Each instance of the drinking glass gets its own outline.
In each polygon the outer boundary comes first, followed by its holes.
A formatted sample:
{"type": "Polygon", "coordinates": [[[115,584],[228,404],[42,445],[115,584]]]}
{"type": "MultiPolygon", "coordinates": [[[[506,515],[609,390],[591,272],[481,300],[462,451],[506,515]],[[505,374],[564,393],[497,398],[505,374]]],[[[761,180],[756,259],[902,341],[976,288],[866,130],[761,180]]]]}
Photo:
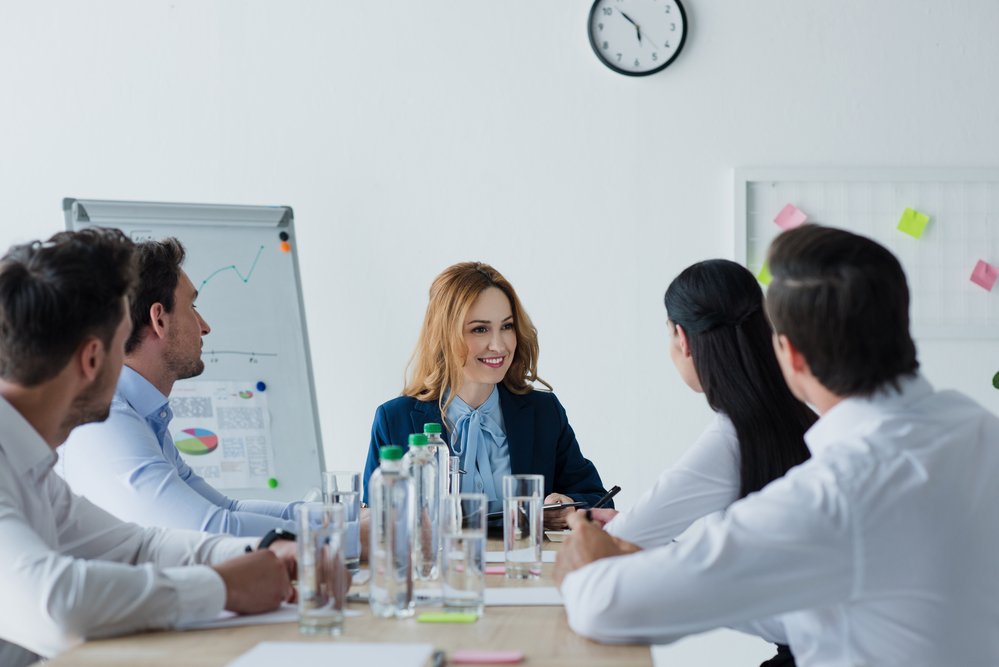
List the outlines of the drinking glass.
{"type": "Polygon", "coordinates": [[[344,506],[346,513],[345,517],[346,533],[344,541],[344,557],[347,568],[353,573],[359,571],[361,550],[360,533],[360,473],[352,471],[327,471],[323,473],[322,486],[323,502],[329,504],[339,503],[344,506]]]}
{"type": "Polygon", "coordinates": [[[312,502],[296,506],[298,574],[297,589],[299,631],[304,634],[323,634],[340,635],[343,630],[345,597],[350,584],[349,574],[344,565],[345,509],[343,505],[312,502]]]}
{"type": "Polygon", "coordinates": [[[544,477],[540,475],[508,475],[503,477],[503,524],[506,577],[512,579],[534,579],[540,577],[542,558],[544,477]]]}
{"type": "Polygon", "coordinates": [[[464,493],[446,497],[443,504],[443,557],[442,561],[443,605],[446,610],[482,614],[484,606],[486,535],[486,520],[488,501],[486,494],[464,493]]]}

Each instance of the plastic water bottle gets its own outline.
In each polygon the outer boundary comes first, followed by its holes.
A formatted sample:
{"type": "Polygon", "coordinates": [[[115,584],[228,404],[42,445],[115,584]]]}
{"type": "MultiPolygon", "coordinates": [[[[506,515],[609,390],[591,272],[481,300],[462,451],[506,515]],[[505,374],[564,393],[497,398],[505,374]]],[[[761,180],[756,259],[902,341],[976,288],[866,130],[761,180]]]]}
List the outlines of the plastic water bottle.
{"type": "Polygon", "coordinates": [[[412,481],[416,506],[413,545],[413,568],[415,578],[422,581],[428,581],[436,579],[439,573],[439,534],[440,488],[436,451],[429,447],[427,437],[423,434],[410,434],[409,439],[409,450],[405,456],[403,466],[412,481]]]}
{"type": "Polygon", "coordinates": [[[413,484],[403,466],[403,451],[401,447],[389,445],[380,449],[380,467],[373,472],[369,481],[369,493],[371,504],[370,545],[369,556],[371,575],[369,602],[372,612],[376,617],[408,617],[414,614],[412,550],[415,506],[413,484]]]}
{"type": "Polygon", "coordinates": [[[435,452],[437,463],[441,500],[449,494],[449,476],[450,472],[449,467],[451,453],[449,447],[442,437],[442,425],[439,423],[424,423],[424,433],[427,437],[429,447],[435,452]]]}

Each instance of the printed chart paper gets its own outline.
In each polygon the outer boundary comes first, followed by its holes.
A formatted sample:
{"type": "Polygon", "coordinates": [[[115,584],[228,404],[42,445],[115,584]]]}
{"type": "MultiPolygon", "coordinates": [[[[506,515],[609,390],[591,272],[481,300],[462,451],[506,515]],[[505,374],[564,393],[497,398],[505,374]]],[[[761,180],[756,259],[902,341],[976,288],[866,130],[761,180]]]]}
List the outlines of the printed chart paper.
{"type": "Polygon", "coordinates": [[[269,479],[274,476],[274,460],[267,397],[265,392],[256,391],[254,384],[229,381],[186,380],[176,383],[170,397],[170,406],[174,415],[170,428],[172,438],[183,459],[195,472],[217,488],[265,488],[269,479]]]}

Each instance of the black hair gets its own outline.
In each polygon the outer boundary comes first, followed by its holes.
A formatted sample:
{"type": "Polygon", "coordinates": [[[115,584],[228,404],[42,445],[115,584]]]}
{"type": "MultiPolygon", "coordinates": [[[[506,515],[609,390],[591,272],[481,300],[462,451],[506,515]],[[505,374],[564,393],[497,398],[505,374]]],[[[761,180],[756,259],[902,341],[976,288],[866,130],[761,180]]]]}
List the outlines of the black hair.
{"type": "Polygon", "coordinates": [[[747,269],[729,260],[716,259],[699,262],[687,268],[673,280],[666,292],[664,300],[669,319],[673,324],[682,326],[686,333],[695,370],[710,407],[728,417],[735,428],[740,448],[740,498],[759,490],[794,466],[808,459],[810,454],[803,440],[804,432],[818,419],[812,410],[795,398],[785,383],[772,346],[772,333],[763,309],[763,296],[757,281],[747,269]]]}
{"type": "Polygon", "coordinates": [[[186,252],[182,244],[178,239],[172,237],[157,241],[145,241],[136,246],[139,280],[131,306],[132,332],[125,346],[126,353],[132,353],[140,344],[145,328],[151,324],[150,309],[156,303],[161,303],[166,312],[172,312],[175,304],[174,297],[186,252]]]}
{"type": "Polygon", "coordinates": [[[97,336],[108,350],[124,315],[122,297],[129,296],[135,282],[134,245],[120,230],[107,228],[91,227],[79,231],[57,233],[46,242],[36,241],[12,247],[0,261],[0,377],[26,387],[36,386],[56,376],[66,365],[73,354],[88,337],[97,336]]]}
{"type": "Polygon", "coordinates": [[[776,331],[784,336],[802,353],[812,374],[826,389],[839,396],[868,396],[885,386],[897,388],[900,377],[915,374],[919,367],[915,345],[909,331],[909,292],[904,271],[893,254],[874,240],[839,229],[808,224],[781,234],[771,245],[768,262],[773,279],[768,291],[767,306],[776,331]]]}

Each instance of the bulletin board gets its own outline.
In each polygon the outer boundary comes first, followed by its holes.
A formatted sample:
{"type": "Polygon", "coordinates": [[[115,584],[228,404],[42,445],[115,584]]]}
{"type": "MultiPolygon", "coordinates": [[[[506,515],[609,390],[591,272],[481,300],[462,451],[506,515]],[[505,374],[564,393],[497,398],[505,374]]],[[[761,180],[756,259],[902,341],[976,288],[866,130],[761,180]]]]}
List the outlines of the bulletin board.
{"type": "Polygon", "coordinates": [[[911,319],[914,336],[926,339],[993,339],[999,337],[999,283],[989,289],[999,267],[999,170],[975,169],[918,170],[904,169],[828,169],[750,168],[735,171],[735,257],[766,282],[763,267],[770,242],[786,227],[801,220],[845,229],[870,237],[890,249],[899,258],[907,275],[911,296],[911,319]]]}
{"type": "Polygon", "coordinates": [[[198,291],[197,308],[212,329],[203,339],[202,357],[206,368],[199,377],[177,382],[170,397],[174,418],[169,427],[175,443],[187,463],[211,484],[235,497],[287,501],[301,498],[306,491],[319,485],[323,457],[305,316],[299,274],[293,212],[290,207],[183,204],[64,199],[66,225],[71,230],[91,226],[118,227],[136,242],[174,236],[183,243],[188,253],[183,268],[198,291]]]}

